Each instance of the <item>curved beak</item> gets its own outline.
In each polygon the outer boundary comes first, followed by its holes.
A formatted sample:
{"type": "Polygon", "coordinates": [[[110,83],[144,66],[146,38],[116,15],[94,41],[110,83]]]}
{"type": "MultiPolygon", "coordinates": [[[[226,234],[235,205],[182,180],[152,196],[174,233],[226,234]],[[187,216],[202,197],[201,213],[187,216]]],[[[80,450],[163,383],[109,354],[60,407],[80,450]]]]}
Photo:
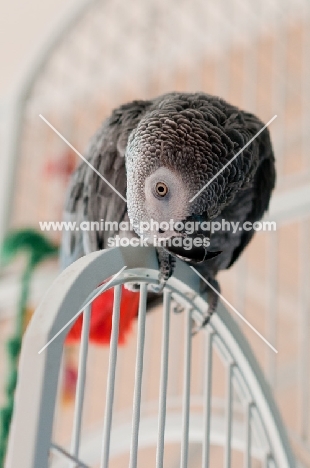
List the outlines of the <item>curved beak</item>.
{"type": "MultiPolygon", "coordinates": [[[[217,251],[213,252],[206,249],[208,248],[204,246],[203,241],[207,238],[209,241],[210,237],[210,233],[202,234],[195,234],[188,235],[185,239],[191,239],[191,246],[183,245],[174,245],[174,239],[180,239],[180,237],[170,237],[168,245],[164,246],[167,251],[184,261],[189,262],[200,263],[211,259],[219,255],[223,251],[217,251]],[[199,238],[201,239],[201,245],[196,246],[194,243],[195,239],[199,238]]],[[[181,238],[182,239],[184,242],[184,238],[181,238]]]]}

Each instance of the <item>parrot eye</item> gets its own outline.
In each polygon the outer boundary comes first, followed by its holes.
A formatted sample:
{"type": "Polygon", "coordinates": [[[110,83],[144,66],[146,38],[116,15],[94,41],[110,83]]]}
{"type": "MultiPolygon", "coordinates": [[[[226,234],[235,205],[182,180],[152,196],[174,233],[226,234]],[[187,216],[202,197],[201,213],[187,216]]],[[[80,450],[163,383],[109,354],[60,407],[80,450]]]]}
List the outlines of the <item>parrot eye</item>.
{"type": "Polygon", "coordinates": [[[156,185],[156,193],[161,197],[165,197],[168,192],[168,188],[165,183],[161,182],[158,182],[156,185]]]}

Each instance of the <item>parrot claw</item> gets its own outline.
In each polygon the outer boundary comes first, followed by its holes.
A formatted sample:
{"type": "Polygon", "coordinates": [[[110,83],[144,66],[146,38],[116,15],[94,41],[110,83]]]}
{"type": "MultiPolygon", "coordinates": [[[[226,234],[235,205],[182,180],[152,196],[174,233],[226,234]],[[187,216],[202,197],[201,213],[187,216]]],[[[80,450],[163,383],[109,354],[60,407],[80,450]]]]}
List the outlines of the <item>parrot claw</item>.
{"type": "Polygon", "coordinates": [[[177,302],[176,302],[173,308],[173,312],[177,314],[183,313],[184,311],[184,306],[180,304],[177,302]]]}
{"type": "Polygon", "coordinates": [[[165,280],[162,278],[159,279],[159,284],[151,284],[149,285],[149,289],[151,292],[158,293],[158,294],[162,292],[166,284],[166,280],[165,280]]]}
{"type": "MultiPolygon", "coordinates": [[[[194,336],[200,331],[207,326],[213,314],[216,310],[218,303],[218,296],[208,285],[206,288],[206,283],[202,282],[201,285],[201,293],[204,294],[204,292],[208,292],[208,307],[207,312],[203,315],[201,324],[196,324],[192,331],[192,336],[194,336]]],[[[213,278],[208,280],[210,281],[210,282],[214,288],[218,291],[219,291],[219,286],[217,281],[213,278]]]]}
{"type": "Polygon", "coordinates": [[[124,285],[125,289],[126,289],[132,292],[139,292],[140,290],[140,284],[138,283],[125,283],[124,285]]]}
{"type": "Polygon", "coordinates": [[[204,328],[205,328],[208,323],[209,323],[211,317],[212,316],[208,315],[203,319],[203,321],[202,323],[193,327],[192,332],[192,336],[194,336],[204,328]]]}

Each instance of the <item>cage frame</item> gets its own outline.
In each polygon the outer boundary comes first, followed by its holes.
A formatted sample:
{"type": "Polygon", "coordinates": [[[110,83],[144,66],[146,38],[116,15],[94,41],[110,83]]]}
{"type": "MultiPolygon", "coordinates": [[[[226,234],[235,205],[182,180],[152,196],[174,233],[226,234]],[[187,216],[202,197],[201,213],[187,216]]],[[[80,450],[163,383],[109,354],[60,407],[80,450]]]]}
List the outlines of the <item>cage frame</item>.
{"type": "MultiPolygon", "coordinates": [[[[151,247],[130,247],[118,247],[89,254],[76,261],[60,274],[46,293],[35,313],[25,334],[21,354],[13,417],[8,448],[6,468],[21,466],[25,468],[47,468],[49,453],[52,441],[52,431],[58,381],[64,342],[68,328],[58,335],[42,353],[38,353],[54,336],[98,291],[98,284],[127,267],[112,285],[118,288],[120,284],[133,281],[141,283],[140,305],[138,323],[138,347],[143,335],[143,319],[145,325],[146,299],[146,283],[156,283],[158,279],[158,264],[155,249],[151,247]]],[[[286,432],[269,387],[249,345],[236,323],[221,304],[205,330],[210,340],[219,340],[219,345],[227,355],[230,374],[246,382],[245,396],[250,414],[255,407],[258,411],[267,441],[264,457],[266,467],[294,468],[295,463],[286,432]]],[[[183,262],[177,261],[175,273],[168,281],[166,290],[180,302],[186,304],[189,321],[192,311],[196,310],[196,320],[202,320],[202,314],[207,306],[206,299],[199,294],[199,277],[183,262]]],[[[189,388],[185,389],[183,407],[184,424],[183,428],[182,445],[184,452],[184,467],[187,467],[188,428],[186,417],[189,413],[189,388]]],[[[136,452],[129,467],[137,467],[138,437],[132,441],[131,451],[136,452]]],[[[229,402],[226,432],[227,443],[231,443],[231,428],[229,421],[229,402]]],[[[117,335],[112,333],[110,353],[117,345],[117,335]]],[[[190,320],[188,330],[187,349],[186,353],[190,353],[190,320]]],[[[132,427],[139,431],[139,413],[132,427]]],[[[208,432],[208,408],[206,408],[206,435],[208,432]]],[[[230,457],[226,454],[226,466],[230,467],[230,457]]],[[[204,451],[205,466],[208,467],[206,451],[204,451]]],[[[138,394],[136,404],[142,404],[138,394]]],[[[143,346],[139,357],[143,359],[143,346]]],[[[107,404],[111,414],[111,401],[107,404]]],[[[84,338],[89,339],[84,331],[84,338]]],[[[141,377],[137,385],[141,385],[141,377]]]]}

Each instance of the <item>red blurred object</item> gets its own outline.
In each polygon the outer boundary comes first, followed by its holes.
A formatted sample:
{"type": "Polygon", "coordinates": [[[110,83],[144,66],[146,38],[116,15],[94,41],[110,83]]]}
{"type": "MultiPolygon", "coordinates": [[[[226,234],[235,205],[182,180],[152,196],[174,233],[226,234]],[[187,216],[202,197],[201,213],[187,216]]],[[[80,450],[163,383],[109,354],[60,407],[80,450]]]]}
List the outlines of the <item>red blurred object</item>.
{"type": "Polygon", "coordinates": [[[64,370],[63,384],[62,393],[62,402],[65,404],[74,402],[76,392],[76,388],[78,373],[77,367],[69,361],[70,362],[66,362],[64,370]]]}
{"type": "Polygon", "coordinates": [[[52,157],[48,159],[44,167],[44,175],[51,177],[51,176],[58,177],[62,177],[67,182],[70,176],[74,170],[76,166],[76,158],[74,154],[71,150],[67,150],[60,155],[56,157],[52,157]]]}
{"type": "MultiPolygon", "coordinates": [[[[90,326],[90,342],[100,345],[109,345],[110,341],[112,325],[112,318],[114,295],[114,290],[111,288],[100,295],[92,302],[92,306],[90,326]]],[[[133,320],[138,315],[139,297],[139,293],[130,291],[126,289],[122,285],[122,292],[120,312],[120,317],[119,336],[118,343],[123,344],[125,343],[127,335],[131,329],[133,320]]],[[[71,344],[80,341],[83,318],[81,314],[76,321],[67,336],[66,341],[67,344],[71,344]]]]}

